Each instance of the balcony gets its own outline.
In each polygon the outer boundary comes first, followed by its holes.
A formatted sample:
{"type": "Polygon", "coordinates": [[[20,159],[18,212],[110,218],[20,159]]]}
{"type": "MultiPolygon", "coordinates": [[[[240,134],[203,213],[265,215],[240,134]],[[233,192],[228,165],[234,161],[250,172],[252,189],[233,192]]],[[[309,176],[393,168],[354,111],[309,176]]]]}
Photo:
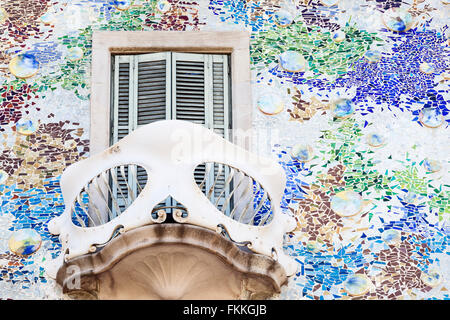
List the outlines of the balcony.
{"type": "Polygon", "coordinates": [[[49,232],[58,235],[62,245],[61,254],[47,266],[47,272],[63,287],[63,292],[75,298],[112,299],[259,299],[273,296],[296,270],[296,263],[283,252],[283,236],[296,227],[294,218],[283,213],[279,205],[285,188],[285,178],[283,170],[275,161],[252,154],[200,125],[178,120],[165,120],[142,126],[106,150],[68,167],[62,174],[61,185],[66,209],[62,215],[49,222],[49,232]]]}

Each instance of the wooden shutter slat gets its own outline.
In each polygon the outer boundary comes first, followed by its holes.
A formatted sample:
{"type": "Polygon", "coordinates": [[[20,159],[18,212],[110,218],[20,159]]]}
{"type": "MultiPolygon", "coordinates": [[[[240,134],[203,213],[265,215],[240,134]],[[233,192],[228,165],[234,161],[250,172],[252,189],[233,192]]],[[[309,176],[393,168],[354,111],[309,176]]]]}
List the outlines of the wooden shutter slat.
{"type": "Polygon", "coordinates": [[[167,112],[170,107],[170,59],[170,53],[155,53],[149,54],[139,55],[137,65],[138,80],[137,113],[137,124],[138,126],[154,122],[155,121],[168,119],[170,115],[167,112]]]}

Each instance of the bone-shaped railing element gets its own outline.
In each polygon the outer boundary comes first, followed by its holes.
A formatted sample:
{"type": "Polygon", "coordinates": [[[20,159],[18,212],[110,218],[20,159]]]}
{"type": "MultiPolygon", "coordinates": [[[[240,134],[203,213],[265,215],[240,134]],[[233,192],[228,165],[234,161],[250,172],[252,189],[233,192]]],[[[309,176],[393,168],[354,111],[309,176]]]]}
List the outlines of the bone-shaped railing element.
{"type": "Polygon", "coordinates": [[[122,165],[104,171],[93,178],[84,186],[75,199],[72,205],[72,221],[77,225],[81,227],[91,227],[104,224],[112,220],[126,210],[138,196],[147,183],[138,177],[138,171],[145,172],[144,168],[134,165],[122,165]]]}
{"type": "MultiPolygon", "coordinates": [[[[222,213],[239,222],[259,226],[269,223],[273,217],[272,205],[269,195],[257,181],[240,170],[221,163],[207,163],[196,167],[207,170],[198,170],[196,180],[199,187],[205,195],[222,213]],[[203,179],[199,183],[198,178],[202,175],[203,179]]],[[[135,165],[122,165],[102,172],[88,182],[79,193],[72,206],[72,220],[75,225],[82,227],[92,227],[104,224],[112,220],[126,210],[138,196],[145,186],[147,181],[142,179],[143,172],[147,175],[143,168],[135,165]],[[140,170],[141,175],[137,176],[140,170]]],[[[163,222],[166,218],[168,213],[175,209],[186,211],[182,205],[163,203],[152,210],[152,217],[159,222],[163,222]]],[[[174,211],[179,215],[179,211],[174,211]]]]}
{"type": "Polygon", "coordinates": [[[280,205],[285,187],[285,175],[281,166],[274,160],[253,154],[230,142],[203,126],[186,121],[174,120],[164,120],[140,127],[106,150],[74,164],[66,168],[61,177],[61,187],[66,210],[59,216],[50,221],[48,226],[50,233],[58,235],[62,245],[61,254],[45,268],[49,275],[55,277],[58,269],[64,262],[81,255],[96,251],[98,247],[107,243],[119,231],[124,232],[142,226],[161,222],[165,219],[153,215],[153,209],[163,200],[170,196],[187,208],[187,215],[175,211],[173,217],[178,223],[188,223],[219,232],[225,231],[231,240],[240,243],[246,243],[253,252],[273,257],[283,266],[288,276],[295,272],[297,263],[283,252],[283,238],[286,232],[292,231],[296,226],[295,219],[281,211],[280,205]],[[206,163],[216,163],[225,165],[243,173],[262,186],[271,202],[271,222],[259,225],[255,225],[242,223],[222,213],[204,194],[194,178],[194,171],[197,166],[206,163]],[[144,168],[148,177],[148,182],[131,204],[119,215],[114,216],[101,224],[85,227],[73,223],[72,218],[75,201],[80,200],[80,192],[96,178],[106,179],[105,172],[111,173],[111,168],[134,165],[144,168]]]}
{"type": "Polygon", "coordinates": [[[267,192],[257,180],[238,169],[225,164],[217,163],[205,163],[206,168],[204,178],[199,185],[205,195],[215,206],[222,213],[235,220],[242,223],[260,226],[267,224],[273,219],[273,205],[267,192]],[[210,184],[206,185],[209,176],[210,184]]]}

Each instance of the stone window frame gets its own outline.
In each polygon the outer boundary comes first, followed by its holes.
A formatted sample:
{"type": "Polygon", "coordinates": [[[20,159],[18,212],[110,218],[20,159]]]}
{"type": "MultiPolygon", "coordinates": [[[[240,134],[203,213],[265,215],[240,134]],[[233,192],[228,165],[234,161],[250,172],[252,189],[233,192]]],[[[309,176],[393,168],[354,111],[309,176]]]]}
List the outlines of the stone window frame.
{"type": "Polygon", "coordinates": [[[250,61],[250,34],[246,31],[94,31],[92,38],[91,89],[90,106],[90,154],[95,155],[110,147],[111,129],[110,125],[111,99],[111,66],[112,56],[116,54],[138,54],[169,51],[178,52],[220,54],[231,54],[231,86],[232,130],[232,141],[245,148],[249,148],[249,141],[236,136],[237,131],[242,132],[250,138],[252,115],[252,97],[250,61]]]}

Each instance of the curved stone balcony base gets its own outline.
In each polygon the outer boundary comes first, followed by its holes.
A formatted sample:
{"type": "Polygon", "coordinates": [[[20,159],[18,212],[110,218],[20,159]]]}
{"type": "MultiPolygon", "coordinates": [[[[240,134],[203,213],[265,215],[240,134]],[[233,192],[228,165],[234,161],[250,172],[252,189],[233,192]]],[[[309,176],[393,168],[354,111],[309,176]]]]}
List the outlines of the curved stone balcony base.
{"type": "Polygon", "coordinates": [[[146,225],[126,232],[113,239],[98,252],[77,257],[64,263],[58,271],[57,281],[63,288],[63,292],[76,299],[182,299],[197,300],[266,299],[280,292],[280,287],[287,282],[287,277],[283,268],[278,262],[266,256],[241,250],[236,245],[219,234],[204,228],[192,225],[175,223],[146,225]]]}

